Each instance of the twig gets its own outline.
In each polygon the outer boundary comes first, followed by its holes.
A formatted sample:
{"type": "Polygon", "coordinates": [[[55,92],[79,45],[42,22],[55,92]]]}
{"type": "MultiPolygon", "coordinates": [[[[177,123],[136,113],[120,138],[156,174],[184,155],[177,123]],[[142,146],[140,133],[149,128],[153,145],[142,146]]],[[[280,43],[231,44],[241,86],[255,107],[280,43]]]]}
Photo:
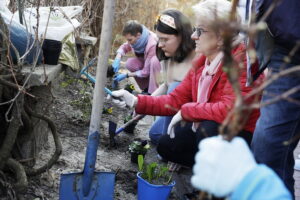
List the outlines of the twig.
{"type": "Polygon", "coordinates": [[[233,27],[228,25],[232,22],[236,21],[236,7],[239,1],[237,0],[232,3],[232,9],[229,22],[225,28],[224,26],[223,39],[223,47],[224,57],[223,61],[224,63],[223,68],[228,77],[229,82],[232,86],[234,93],[236,97],[234,104],[234,110],[233,115],[229,117],[228,114],[222,125],[219,132],[222,134],[226,134],[229,141],[237,134],[240,128],[240,123],[242,114],[240,109],[237,109],[244,103],[242,95],[240,88],[239,79],[239,65],[242,63],[236,63],[232,56],[232,46],[234,35],[237,31],[233,27]]]}
{"type": "Polygon", "coordinates": [[[293,103],[298,104],[300,105],[300,101],[298,101],[296,100],[288,97],[294,94],[300,90],[300,86],[296,86],[296,87],[290,89],[286,91],[280,95],[273,98],[267,101],[259,103],[255,103],[250,105],[245,106],[242,108],[243,110],[258,109],[262,107],[264,107],[268,105],[273,104],[281,100],[286,100],[293,103]]]}
{"type": "MultiPolygon", "coordinates": [[[[0,33],[7,43],[8,44],[7,47],[7,55],[10,55],[10,48],[11,46],[13,50],[16,55],[18,64],[18,66],[22,64],[19,63],[19,57],[20,59],[19,53],[17,49],[10,41],[9,33],[7,33],[7,34],[0,29],[0,33]]],[[[0,15],[0,19],[2,19],[1,14],[0,15]]]]}
{"type": "Polygon", "coordinates": [[[291,144],[295,142],[298,142],[300,138],[300,132],[296,134],[290,139],[291,140],[285,141],[284,140],[283,145],[287,145],[286,146],[291,144]]]}
{"type": "MultiPolygon", "coordinates": [[[[1,78],[0,79],[0,84],[2,84],[10,87],[20,91],[25,94],[34,98],[35,98],[35,96],[25,91],[25,89],[21,90],[21,87],[20,86],[5,80],[5,79],[2,78],[8,78],[9,76],[13,76],[11,75],[6,75],[5,77],[1,78]]],[[[0,103],[0,105],[5,105],[2,103],[0,103]]]]}
{"type": "Polygon", "coordinates": [[[300,65],[298,65],[284,70],[272,75],[262,84],[258,87],[254,89],[246,95],[245,94],[245,99],[247,99],[259,93],[268,86],[276,80],[280,78],[281,77],[285,76],[292,73],[300,71],[300,65]]]}
{"type": "Polygon", "coordinates": [[[273,0],[272,4],[271,4],[267,10],[263,15],[260,20],[260,22],[262,21],[266,21],[267,18],[272,12],[276,7],[277,6],[281,3],[282,0],[273,0]]]}
{"type": "Polygon", "coordinates": [[[59,11],[63,14],[67,21],[72,25],[75,35],[75,36],[79,36],[79,34],[77,30],[73,24],[71,20],[67,15],[61,8],[62,7],[58,7],[59,11]]]}

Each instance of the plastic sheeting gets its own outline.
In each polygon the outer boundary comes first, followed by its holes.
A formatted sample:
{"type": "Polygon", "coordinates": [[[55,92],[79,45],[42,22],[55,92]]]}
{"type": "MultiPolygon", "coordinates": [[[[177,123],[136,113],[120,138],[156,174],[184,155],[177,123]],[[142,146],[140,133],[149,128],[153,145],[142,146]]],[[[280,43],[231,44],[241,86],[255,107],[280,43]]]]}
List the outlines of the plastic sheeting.
{"type": "Polygon", "coordinates": [[[79,64],[78,59],[76,46],[75,42],[75,38],[73,33],[71,33],[65,37],[62,41],[62,51],[61,51],[59,59],[59,63],[65,64],[66,65],[70,67],[74,70],[78,71],[79,69],[79,64]]]}
{"type": "MultiPolygon", "coordinates": [[[[77,19],[73,18],[75,16],[81,13],[83,9],[82,6],[68,6],[64,7],[39,7],[39,22],[37,27],[37,10],[33,7],[24,9],[24,23],[28,29],[30,33],[35,34],[35,32],[38,32],[38,37],[48,39],[54,40],[61,41],[65,38],[64,37],[75,30],[80,24],[77,19]],[[48,21],[49,18],[49,23],[48,21]]],[[[14,19],[17,20],[19,19],[19,14],[17,11],[14,16],[14,19]]]]}

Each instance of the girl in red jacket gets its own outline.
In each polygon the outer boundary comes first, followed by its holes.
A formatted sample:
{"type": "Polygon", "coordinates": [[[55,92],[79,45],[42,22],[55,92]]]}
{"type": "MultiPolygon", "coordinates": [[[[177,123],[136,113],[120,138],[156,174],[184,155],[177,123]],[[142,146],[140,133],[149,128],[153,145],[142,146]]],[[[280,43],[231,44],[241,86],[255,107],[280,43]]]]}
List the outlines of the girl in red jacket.
{"type": "MultiPolygon", "coordinates": [[[[222,51],[223,43],[223,39],[220,33],[222,26],[217,30],[213,24],[216,18],[223,18],[229,16],[231,9],[231,3],[225,0],[210,0],[197,4],[194,9],[197,18],[195,30],[191,37],[195,40],[196,46],[196,51],[200,56],[195,60],[193,68],[189,72],[179,86],[169,94],[156,97],[141,95],[135,96],[124,90],[114,91],[113,95],[122,99],[124,101],[113,100],[118,106],[123,107],[127,106],[135,108],[136,113],[152,115],[161,115],[166,116],[175,114],[168,128],[168,135],[163,135],[160,139],[157,148],[157,150],[161,157],[171,162],[191,167],[194,163],[194,157],[198,149],[198,144],[204,137],[214,136],[218,134],[218,128],[225,118],[228,112],[232,107],[235,100],[235,95],[226,74],[222,69],[224,55],[222,51]],[[182,120],[188,122],[183,126],[180,125],[182,120]]],[[[239,84],[243,96],[253,89],[245,86],[246,80],[246,60],[245,45],[241,43],[233,44],[232,56],[240,68],[239,84]]],[[[255,110],[251,114],[243,129],[238,135],[242,137],[250,144],[256,121],[259,115],[259,111],[255,110]]],[[[176,169],[173,164],[172,170],[176,169]]]]}

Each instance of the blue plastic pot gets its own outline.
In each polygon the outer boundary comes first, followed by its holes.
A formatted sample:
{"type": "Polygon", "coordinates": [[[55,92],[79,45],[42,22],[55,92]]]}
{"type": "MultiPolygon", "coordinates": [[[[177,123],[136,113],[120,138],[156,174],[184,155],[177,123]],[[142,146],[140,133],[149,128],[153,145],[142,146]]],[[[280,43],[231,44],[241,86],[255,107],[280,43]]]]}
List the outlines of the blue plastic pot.
{"type": "Polygon", "coordinates": [[[151,184],[145,180],[140,176],[140,171],[138,174],[137,172],[138,184],[138,200],[167,200],[169,196],[171,191],[175,184],[175,181],[171,182],[171,184],[169,185],[155,185],[151,184]]]}

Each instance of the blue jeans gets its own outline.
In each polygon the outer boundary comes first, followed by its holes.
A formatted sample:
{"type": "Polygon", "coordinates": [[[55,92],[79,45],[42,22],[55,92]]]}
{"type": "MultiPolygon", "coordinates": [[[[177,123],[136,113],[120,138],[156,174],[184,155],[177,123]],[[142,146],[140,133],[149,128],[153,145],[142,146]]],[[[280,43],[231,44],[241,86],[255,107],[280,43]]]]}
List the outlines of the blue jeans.
{"type": "MultiPolygon", "coordinates": [[[[300,105],[296,104],[283,99],[272,104],[270,104],[261,108],[261,115],[257,122],[252,142],[252,149],[257,162],[265,164],[272,168],[282,179],[289,190],[294,196],[294,181],[293,176],[294,168],[293,170],[294,163],[293,152],[296,147],[298,140],[288,145],[282,144],[292,138],[297,134],[300,134],[300,105]]],[[[292,88],[300,87],[300,72],[279,78],[268,86],[265,90],[262,97],[262,103],[266,102],[271,99],[278,96],[292,88]]],[[[283,64],[283,58],[287,55],[289,51],[281,47],[275,46],[268,68],[273,75],[283,70],[300,64],[300,60],[299,55],[294,57],[290,64],[283,64]]],[[[299,91],[288,97],[300,101],[300,93],[299,91]]]]}
{"type": "MultiPolygon", "coordinates": [[[[171,121],[173,116],[162,116],[157,118],[150,129],[149,134],[150,139],[153,144],[157,144],[159,139],[163,134],[167,133],[167,131],[169,124],[171,121]]],[[[174,90],[180,83],[181,82],[174,82],[169,85],[167,93],[168,94],[174,90]]]]}

